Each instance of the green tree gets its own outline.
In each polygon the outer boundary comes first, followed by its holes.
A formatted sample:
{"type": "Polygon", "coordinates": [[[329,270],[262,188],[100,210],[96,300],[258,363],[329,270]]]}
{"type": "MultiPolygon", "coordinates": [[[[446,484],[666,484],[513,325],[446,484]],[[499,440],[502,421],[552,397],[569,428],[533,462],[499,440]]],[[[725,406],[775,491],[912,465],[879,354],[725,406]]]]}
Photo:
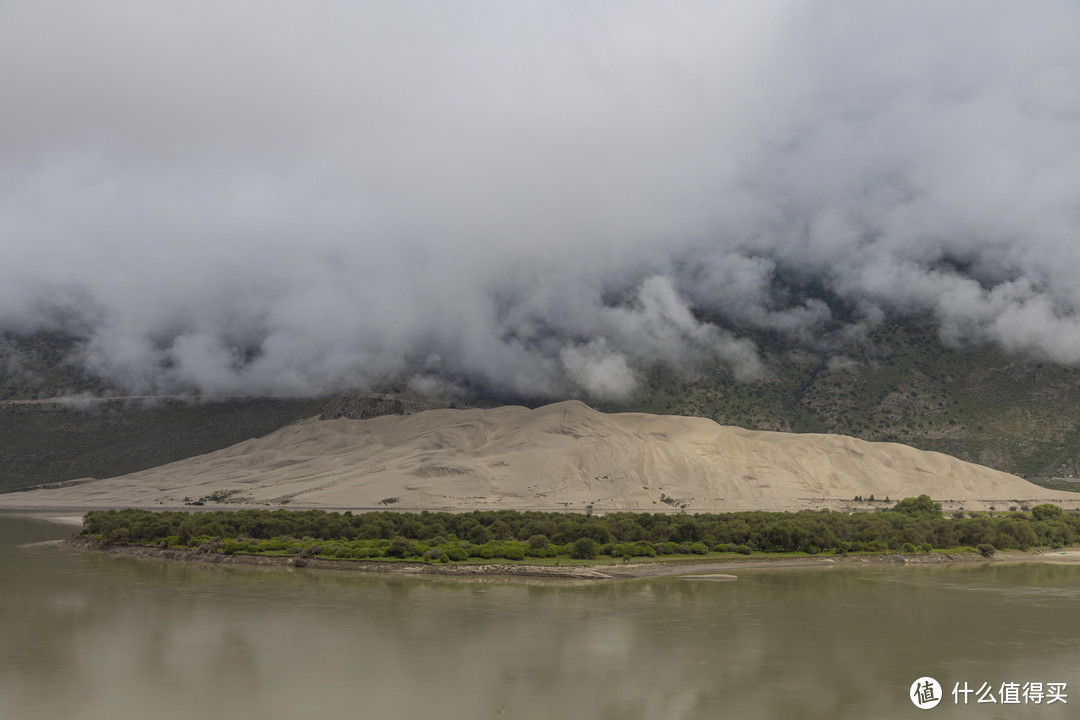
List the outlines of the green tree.
{"type": "Polygon", "coordinates": [[[934,502],[930,496],[926,494],[922,494],[916,498],[905,498],[897,502],[893,509],[894,511],[917,517],[921,516],[935,518],[942,517],[943,513],[940,503],[934,502]]]}
{"type": "Polygon", "coordinates": [[[548,537],[542,534],[536,534],[528,537],[528,543],[531,549],[539,549],[548,547],[550,544],[548,537]]]}
{"type": "Polygon", "coordinates": [[[493,534],[489,529],[481,525],[477,525],[470,530],[468,536],[469,543],[470,542],[477,545],[483,545],[489,542],[493,539],[493,534]]]}
{"type": "Polygon", "coordinates": [[[580,559],[594,559],[599,555],[600,545],[590,537],[582,537],[572,543],[570,553],[573,558],[580,559]]]}
{"type": "Polygon", "coordinates": [[[403,558],[408,557],[413,554],[413,550],[412,545],[408,539],[399,536],[394,538],[385,552],[385,556],[403,558]]]}
{"type": "Polygon", "coordinates": [[[508,540],[513,539],[513,533],[507,523],[500,519],[492,523],[489,528],[491,533],[495,539],[504,540],[508,540]]]}
{"type": "Polygon", "coordinates": [[[1063,509],[1054,504],[1047,503],[1035,506],[1031,511],[1034,519],[1041,521],[1054,519],[1060,517],[1063,513],[1063,509]]]}

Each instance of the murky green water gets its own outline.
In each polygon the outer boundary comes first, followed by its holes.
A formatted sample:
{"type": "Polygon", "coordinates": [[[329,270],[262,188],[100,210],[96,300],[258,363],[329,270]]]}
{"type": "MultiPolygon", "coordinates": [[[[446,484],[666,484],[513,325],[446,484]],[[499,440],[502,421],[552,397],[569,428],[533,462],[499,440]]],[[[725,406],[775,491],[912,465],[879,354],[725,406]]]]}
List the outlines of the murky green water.
{"type": "Polygon", "coordinates": [[[40,542],[67,535],[71,529],[0,514],[0,718],[363,718],[886,718],[890,717],[1065,718],[1080,712],[1080,567],[1037,564],[742,571],[737,582],[698,582],[670,578],[585,584],[494,579],[470,581],[180,565],[71,552],[40,542]],[[992,686],[996,697],[1003,682],[1067,682],[1068,704],[981,704],[955,705],[951,691],[956,682],[992,686]],[[907,699],[910,684],[925,674],[944,685],[945,700],[933,710],[919,710],[907,699]]]}

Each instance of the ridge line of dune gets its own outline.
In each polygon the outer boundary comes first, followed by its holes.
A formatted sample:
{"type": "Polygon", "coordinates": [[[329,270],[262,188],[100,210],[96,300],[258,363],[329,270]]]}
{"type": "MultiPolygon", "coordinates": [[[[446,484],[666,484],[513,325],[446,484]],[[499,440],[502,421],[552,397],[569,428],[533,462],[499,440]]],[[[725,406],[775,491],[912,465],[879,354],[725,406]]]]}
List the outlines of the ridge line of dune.
{"type": "Polygon", "coordinates": [[[532,409],[513,405],[490,409],[441,409],[368,419],[306,420],[209,454],[128,475],[66,487],[0,496],[0,506],[142,507],[175,506],[210,496],[257,505],[340,508],[398,507],[457,510],[479,508],[668,511],[714,511],[752,509],[790,509],[850,506],[855,496],[897,499],[926,493],[940,501],[977,508],[979,504],[1056,501],[1068,505],[1068,494],[1042,489],[1015,476],[944,455],[893,443],[875,443],[838,435],[780,433],[723,426],[704,418],[627,413],[603,414],[578,401],[566,401],[532,409]]]}

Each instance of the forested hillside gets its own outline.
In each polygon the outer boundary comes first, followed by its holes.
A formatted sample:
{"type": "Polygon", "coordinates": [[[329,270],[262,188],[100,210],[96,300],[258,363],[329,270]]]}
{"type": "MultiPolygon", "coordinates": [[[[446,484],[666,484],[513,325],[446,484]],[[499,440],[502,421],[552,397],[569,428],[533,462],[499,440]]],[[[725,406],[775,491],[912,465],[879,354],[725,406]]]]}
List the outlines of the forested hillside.
{"type": "MultiPolygon", "coordinates": [[[[824,337],[819,344],[793,343],[779,336],[734,328],[757,344],[768,370],[766,379],[739,383],[724,366],[703,364],[686,373],[660,365],[640,381],[637,393],[622,401],[579,398],[602,410],[694,415],[745,428],[844,434],[875,441],[893,441],[947,454],[1031,478],[1059,478],[1050,483],[1071,490],[1070,476],[1080,475],[1080,370],[1009,354],[988,346],[946,348],[929,320],[910,318],[881,326],[856,338],[824,337]]],[[[443,407],[489,406],[510,403],[534,406],[562,398],[522,397],[497,393],[461,382],[468,396],[427,398],[409,389],[407,378],[391,379],[375,392],[347,392],[331,398],[288,399],[258,398],[209,401],[136,399],[103,401],[92,398],[123,396],[124,392],[80,369],[75,338],[56,333],[21,335],[8,332],[0,338],[0,488],[8,489],[85,477],[107,477],[218,449],[311,415],[362,417],[443,407]],[[76,397],[75,402],[52,402],[56,397],[76,397]]]]}

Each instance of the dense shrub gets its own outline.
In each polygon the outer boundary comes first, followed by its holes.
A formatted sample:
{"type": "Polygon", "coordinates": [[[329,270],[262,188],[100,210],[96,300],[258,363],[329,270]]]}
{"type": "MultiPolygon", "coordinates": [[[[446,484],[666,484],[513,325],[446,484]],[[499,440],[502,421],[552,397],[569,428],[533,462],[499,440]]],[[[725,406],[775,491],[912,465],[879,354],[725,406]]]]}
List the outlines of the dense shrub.
{"type": "Polygon", "coordinates": [[[85,532],[107,543],[136,543],[191,548],[218,538],[221,553],[262,552],[283,555],[297,555],[365,558],[386,556],[408,558],[438,547],[449,561],[475,557],[504,557],[504,552],[538,558],[574,555],[581,540],[589,539],[615,557],[684,554],[711,547],[714,552],[751,552],[751,548],[764,551],[849,552],[899,550],[989,546],[999,549],[1072,545],[1080,535],[1080,515],[1046,503],[1028,511],[996,515],[976,512],[947,517],[926,497],[898,501],[896,509],[850,514],[834,512],[745,512],[718,514],[615,513],[604,517],[562,513],[501,511],[400,513],[382,511],[347,515],[320,511],[253,510],[194,512],[126,510],[91,511],[84,516],[85,532]]]}
{"type": "Polygon", "coordinates": [[[599,544],[592,537],[583,537],[575,541],[571,546],[570,554],[573,558],[580,559],[594,559],[598,556],[600,548],[599,544]]]}
{"type": "Polygon", "coordinates": [[[474,545],[469,547],[467,551],[470,558],[490,559],[495,556],[495,549],[489,542],[482,545],[474,545]]]}
{"type": "Polygon", "coordinates": [[[516,544],[514,545],[507,545],[502,548],[500,552],[500,556],[509,560],[523,560],[525,556],[524,548],[516,544]]]}
{"type": "Polygon", "coordinates": [[[492,531],[481,525],[477,525],[469,531],[468,538],[469,542],[475,545],[483,545],[491,541],[494,537],[492,531]]]}
{"type": "Polygon", "coordinates": [[[529,547],[525,552],[526,556],[537,558],[544,558],[557,557],[558,553],[558,546],[549,545],[541,548],[535,548],[529,547]]]}
{"type": "Polygon", "coordinates": [[[468,558],[468,553],[459,546],[452,546],[444,549],[444,556],[451,561],[461,561],[468,558]]]}
{"type": "Polygon", "coordinates": [[[406,538],[398,536],[393,539],[384,554],[388,557],[403,558],[410,557],[413,553],[412,545],[406,538]]]}
{"type": "Polygon", "coordinates": [[[545,548],[550,545],[550,540],[546,535],[540,534],[534,534],[528,538],[528,543],[531,549],[535,550],[545,548]]]}
{"type": "Polygon", "coordinates": [[[1050,520],[1058,518],[1063,514],[1063,510],[1059,506],[1048,503],[1038,505],[1032,508],[1031,512],[1034,519],[1039,521],[1050,520]]]}

